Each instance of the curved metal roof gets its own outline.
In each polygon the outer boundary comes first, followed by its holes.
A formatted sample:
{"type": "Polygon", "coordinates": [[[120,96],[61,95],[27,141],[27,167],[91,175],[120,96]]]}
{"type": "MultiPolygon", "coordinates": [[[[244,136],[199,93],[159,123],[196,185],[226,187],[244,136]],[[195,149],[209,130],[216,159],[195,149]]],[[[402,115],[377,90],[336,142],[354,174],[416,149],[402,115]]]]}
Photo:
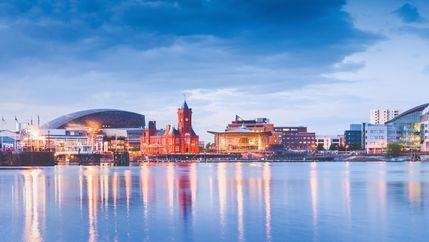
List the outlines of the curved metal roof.
{"type": "Polygon", "coordinates": [[[47,129],[56,129],[63,128],[75,122],[84,126],[85,126],[86,122],[92,118],[104,123],[104,121],[113,125],[112,129],[113,128],[133,128],[144,127],[144,115],[136,113],[121,110],[113,109],[91,109],[72,113],[62,116],[47,123],[42,126],[42,128],[47,129]],[[130,123],[129,127],[120,127],[122,126],[126,126],[127,123],[130,123]],[[116,116],[122,116],[120,117],[114,117],[116,116]],[[125,116],[127,118],[121,118],[125,116]]]}
{"type": "Polygon", "coordinates": [[[396,117],[394,119],[390,120],[384,124],[388,124],[394,122],[399,119],[410,114],[417,112],[423,112],[429,105],[429,103],[426,103],[413,108],[402,113],[401,113],[396,117]]]}

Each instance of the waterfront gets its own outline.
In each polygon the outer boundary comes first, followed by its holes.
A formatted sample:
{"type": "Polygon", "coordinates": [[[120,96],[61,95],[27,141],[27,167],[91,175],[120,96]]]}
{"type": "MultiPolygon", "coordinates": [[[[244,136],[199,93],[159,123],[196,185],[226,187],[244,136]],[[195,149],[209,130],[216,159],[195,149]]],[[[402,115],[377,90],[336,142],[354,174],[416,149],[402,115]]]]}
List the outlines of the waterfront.
{"type": "Polygon", "coordinates": [[[78,167],[74,166],[41,168],[6,168],[0,170],[0,232],[2,241],[424,241],[429,234],[426,228],[429,224],[429,163],[340,163],[224,163],[202,164],[195,163],[173,164],[149,164],[139,167],[78,167]]]}

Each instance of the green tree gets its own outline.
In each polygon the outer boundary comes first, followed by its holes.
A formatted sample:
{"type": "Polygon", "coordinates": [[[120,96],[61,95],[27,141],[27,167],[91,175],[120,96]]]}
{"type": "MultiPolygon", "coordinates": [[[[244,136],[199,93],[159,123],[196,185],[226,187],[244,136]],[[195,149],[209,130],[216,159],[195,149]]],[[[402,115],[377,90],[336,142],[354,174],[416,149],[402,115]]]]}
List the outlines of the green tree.
{"type": "Polygon", "coordinates": [[[363,149],[362,148],[360,144],[352,144],[349,146],[349,150],[354,151],[363,149]]]}
{"type": "Polygon", "coordinates": [[[340,149],[338,148],[340,147],[336,144],[331,144],[330,148],[328,149],[332,151],[340,149]]]}
{"type": "Polygon", "coordinates": [[[323,145],[324,144],[318,144],[316,149],[318,150],[316,151],[325,151],[325,149],[323,145]]]}
{"type": "Polygon", "coordinates": [[[396,156],[400,155],[403,149],[403,145],[399,143],[393,142],[395,143],[389,143],[387,146],[387,155],[390,156],[396,156]]]}

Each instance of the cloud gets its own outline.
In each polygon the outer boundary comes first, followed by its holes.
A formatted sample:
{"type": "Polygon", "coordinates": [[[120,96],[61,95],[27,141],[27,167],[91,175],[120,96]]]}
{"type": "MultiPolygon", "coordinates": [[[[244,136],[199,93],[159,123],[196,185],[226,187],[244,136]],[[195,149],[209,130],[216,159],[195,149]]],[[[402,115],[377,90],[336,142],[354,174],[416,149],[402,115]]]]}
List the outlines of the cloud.
{"type": "Polygon", "coordinates": [[[409,3],[406,3],[398,9],[393,12],[404,22],[407,23],[411,23],[426,22],[427,20],[423,17],[421,16],[417,7],[409,3]]]}
{"type": "Polygon", "coordinates": [[[289,65],[308,65],[310,60],[313,65],[327,65],[340,60],[347,54],[360,50],[378,38],[373,34],[361,31],[353,27],[352,19],[342,8],[346,1],[332,0],[323,1],[313,0],[300,1],[296,0],[279,1],[271,0],[262,2],[255,0],[197,1],[182,0],[176,1],[116,1],[112,0],[100,1],[17,1],[7,0],[0,4],[1,21],[9,25],[10,31],[19,42],[10,41],[2,43],[12,51],[18,51],[21,46],[28,46],[24,52],[29,56],[52,55],[67,55],[89,57],[114,46],[127,46],[142,50],[172,45],[179,38],[194,36],[211,36],[223,40],[222,46],[240,54],[247,53],[261,54],[285,52],[289,54],[289,65]]]}
{"type": "MultiPolygon", "coordinates": [[[[380,35],[357,28],[353,18],[345,9],[346,0],[228,0],[218,1],[194,0],[160,1],[138,0],[69,0],[61,1],[45,0],[27,1],[5,0],[0,2],[0,80],[3,96],[16,108],[0,109],[3,114],[11,116],[17,112],[28,115],[35,110],[42,110],[45,120],[81,109],[102,107],[123,109],[148,114],[149,118],[165,123],[176,120],[176,108],[180,105],[183,93],[189,93],[190,103],[194,108],[197,131],[201,133],[210,127],[206,124],[224,126],[237,112],[247,117],[262,116],[273,117],[278,123],[285,124],[289,121],[296,124],[308,117],[305,111],[312,112],[319,108],[334,111],[339,102],[328,95],[336,97],[334,89],[328,92],[329,88],[348,84],[336,78],[326,78],[324,74],[334,71],[356,70],[365,67],[365,62],[342,63],[343,59],[354,53],[362,51],[380,40],[380,35]],[[284,112],[287,107],[297,110],[284,112]],[[329,100],[325,106],[323,100],[329,100]],[[228,118],[219,120],[220,116],[228,118]]],[[[326,125],[337,125],[337,123],[328,124],[327,118],[322,123],[326,125]]],[[[343,101],[358,100],[342,97],[343,101]]],[[[320,120],[322,114],[318,115],[314,120],[320,120]]]]}

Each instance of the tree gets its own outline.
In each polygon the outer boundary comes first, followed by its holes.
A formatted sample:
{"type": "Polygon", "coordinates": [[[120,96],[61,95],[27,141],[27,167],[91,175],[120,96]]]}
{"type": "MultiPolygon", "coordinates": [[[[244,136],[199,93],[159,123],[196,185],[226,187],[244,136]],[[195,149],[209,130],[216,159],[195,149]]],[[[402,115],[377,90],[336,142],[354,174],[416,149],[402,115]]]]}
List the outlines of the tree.
{"type": "Polygon", "coordinates": [[[354,151],[363,149],[362,148],[360,144],[352,144],[349,146],[349,150],[354,151]]]}
{"type": "Polygon", "coordinates": [[[399,143],[393,142],[394,143],[389,143],[387,146],[387,155],[390,156],[399,156],[401,153],[403,149],[403,145],[399,143]]]}
{"type": "Polygon", "coordinates": [[[325,151],[324,145],[322,144],[318,144],[316,149],[318,150],[316,151],[325,151]]]}
{"type": "Polygon", "coordinates": [[[336,144],[331,144],[330,148],[328,149],[332,151],[340,149],[338,148],[340,147],[336,144]]]}

